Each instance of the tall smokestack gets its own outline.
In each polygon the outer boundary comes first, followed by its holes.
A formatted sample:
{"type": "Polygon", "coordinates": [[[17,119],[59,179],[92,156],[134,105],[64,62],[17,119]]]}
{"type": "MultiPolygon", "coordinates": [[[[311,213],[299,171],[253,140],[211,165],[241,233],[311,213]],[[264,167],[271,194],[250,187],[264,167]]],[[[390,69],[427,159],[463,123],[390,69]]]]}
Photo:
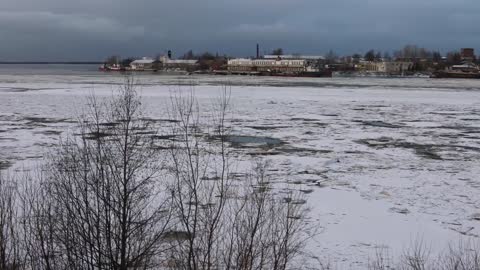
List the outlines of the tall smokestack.
{"type": "Polygon", "coordinates": [[[259,59],[260,57],[259,45],[257,42],[256,49],[256,58],[259,59]]]}

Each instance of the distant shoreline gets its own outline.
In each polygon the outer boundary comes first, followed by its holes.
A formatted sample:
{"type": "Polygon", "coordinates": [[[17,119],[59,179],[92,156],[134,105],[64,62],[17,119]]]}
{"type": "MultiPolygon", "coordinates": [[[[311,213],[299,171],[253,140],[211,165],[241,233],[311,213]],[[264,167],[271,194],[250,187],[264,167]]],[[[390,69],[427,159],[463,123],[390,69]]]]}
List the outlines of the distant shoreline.
{"type": "Polygon", "coordinates": [[[99,65],[104,63],[102,62],[95,61],[87,62],[70,61],[66,62],[47,62],[29,61],[0,61],[0,64],[7,65],[17,65],[22,64],[41,65],[53,64],[72,65],[99,65]]]}

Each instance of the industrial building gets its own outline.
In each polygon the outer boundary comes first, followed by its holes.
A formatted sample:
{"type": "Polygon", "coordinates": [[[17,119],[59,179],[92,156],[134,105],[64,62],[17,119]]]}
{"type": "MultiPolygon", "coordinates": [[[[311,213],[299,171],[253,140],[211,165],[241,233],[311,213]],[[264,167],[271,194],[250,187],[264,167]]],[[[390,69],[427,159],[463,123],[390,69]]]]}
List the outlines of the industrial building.
{"type": "Polygon", "coordinates": [[[198,67],[198,60],[190,60],[176,59],[172,59],[168,56],[161,56],[155,63],[156,70],[176,70],[189,71],[193,71],[197,69],[198,67]]]}
{"type": "Polygon", "coordinates": [[[408,71],[411,71],[414,65],[413,62],[403,61],[382,61],[378,62],[370,61],[363,61],[356,65],[356,70],[361,71],[378,73],[391,74],[401,74],[408,71]]]}
{"type": "Polygon", "coordinates": [[[141,58],[143,59],[138,59],[131,62],[130,65],[130,69],[134,71],[140,71],[149,70],[153,70],[153,68],[155,60],[151,58],[145,57],[141,58]]]}
{"type": "Polygon", "coordinates": [[[254,68],[253,60],[251,59],[238,58],[236,59],[232,59],[228,60],[227,65],[228,67],[228,71],[235,72],[251,72],[256,71],[256,68],[254,68]]]}
{"type": "Polygon", "coordinates": [[[241,72],[271,72],[286,73],[305,72],[307,69],[306,60],[298,60],[270,59],[233,59],[228,61],[228,70],[232,72],[240,71],[241,72]]]}
{"type": "Polygon", "coordinates": [[[145,57],[141,59],[135,60],[132,63],[131,61],[129,70],[136,71],[146,71],[169,70],[193,71],[198,68],[198,60],[191,60],[171,59],[170,55],[162,56],[155,60],[151,58],[145,57]]]}
{"type": "Polygon", "coordinates": [[[293,73],[312,72],[316,72],[320,69],[324,59],[322,56],[312,56],[290,55],[266,55],[262,58],[254,59],[243,59],[245,58],[232,59],[228,61],[228,71],[235,73],[236,72],[259,72],[282,73],[293,73]]]}

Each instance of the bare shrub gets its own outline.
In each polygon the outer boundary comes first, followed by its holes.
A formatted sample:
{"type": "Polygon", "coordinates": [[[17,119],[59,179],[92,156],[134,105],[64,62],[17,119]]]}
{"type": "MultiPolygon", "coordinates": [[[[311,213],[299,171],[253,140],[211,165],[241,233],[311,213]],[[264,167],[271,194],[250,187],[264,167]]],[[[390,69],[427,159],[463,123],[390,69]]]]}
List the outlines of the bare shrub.
{"type": "Polygon", "coordinates": [[[227,239],[227,246],[223,249],[228,252],[225,254],[227,269],[287,269],[296,256],[300,253],[304,243],[302,234],[305,228],[303,200],[297,191],[289,191],[284,198],[273,192],[275,188],[266,174],[269,164],[259,162],[245,180],[237,195],[237,199],[233,202],[232,217],[227,225],[231,237],[227,239]]]}
{"type": "Polygon", "coordinates": [[[54,198],[48,193],[47,184],[41,171],[37,175],[25,174],[17,179],[20,184],[19,194],[20,200],[21,222],[18,224],[21,228],[22,236],[21,238],[23,251],[25,255],[25,264],[27,269],[39,269],[52,270],[65,268],[66,266],[62,257],[62,251],[57,242],[56,235],[56,217],[54,211],[54,198]]]}
{"type": "MultiPolygon", "coordinates": [[[[219,250],[215,244],[220,236],[219,232],[221,225],[226,202],[230,179],[229,175],[228,150],[225,145],[224,136],[226,129],[223,120],[224,113],[218,120],[218,127],[213,129],[214,135],[209,136],[208,131],[201,131],[199,106],[192,92],[187,96],[177,96],[172,98],[172,117],[176,123],[171,130],[172,134],[178,139],[169,146],[172,166],[170,171],[173,179],[171,188],[176,218],[176,230],[186,236],[178,240],[171,255],[176,267],[184,269],[207,269],[217,262],[219,250]],[[208,139],[220,139],[213,144],[209,144],[208,139]]],[[[223,100],[227,100],[226,94],[223,100]]]]}
{"type": "Polygon", "coordinates": [[[430,250],[422,240],[416,240],[409,249],[407,249],[397,265],[395,265],[392,258],[388,255],[388,251],[384,249],[378,250],[374,259],[368,262],[368,269],[373,270],[391,269],[412,270],[480,270],[480,247],[478,242],[468,241],[460,241],[455,245],[450,245],[446,251],[435,257],[432,256],[430,250]]]}
{"type": "Polygon", "coordinates": [[[30,252],[35,252],[35,246],[49,247],[43,256],[44,260],[41,264],[47,269],[146,269],[154,267],[158,262],[153,260],[161,251],[160,241],[170,218],[170,209],[160,181],[162,169],[162,158],[155,146],[152,137],[155,131],[148,121],[142,121],[142,110],[140,101],[134,88],[134,81],[129,77],[110,103],[99,103],[94,97],[90,98],[89,111],[80,120],[79,133],[77,137],[69,137],[63,141],[51,157],[45,169],[45,175],[38,188],[31,189],[32,193],[40,193],[47,203],[27,200],[29,211],[35,219],[28,227],[41,243],[35,241],[30,252]],[[47,260],[53,256],[57,265],[51,266],[47,260]],[[52,239],[52,244],[46,243],[44,239],[52,239]]]}
{"type": "Polygon", "coordinates": [[[375,251],[375,256],[373,259],[369,259],[368,265],[368,269],[373,270],[383,270],[394,269],[393,262],[393,260],[389,253],[389,249],[386,247],[377,247],[375,251]]]}
{"type": "Polygon", "coordinates": [[[425,270],[429,269],[431,251],[429,248],[421,238],[417,238],[411,245],[409,249],[405,250],[404,254],[402,257],[402,266],[404,269],[419,270],[425,270]]]}
{"type": "Polygon", "coordinates": [[[290,198],[285,202],[273,194],[273,188],[266,175],[266,166],[260,163],[251,171],[238,179],[234,177],[231,167],[238,164],[231,158],[232,153],[227,141],[231,130],[227,120],[229,91],[225,88],[211,115],[210,127],[201,121],[201,110],[192,92],[186,96],[173,96],[172,101],[172,116],[175,121],[172,131],[176,139],[169,147],[173,165],[170,171],[173,179],[171,190],[173,197],[176,220],[176,238],[172,242],[172,251],[170,255],[171,267],[179,269],[284,269],[300,249],[299,234],[303,218],[302,206],[290,198]]]}
{"type": "Polygon", "coordinates": [[[402,270],[421,270],[434,269],[436,268],[431,268],[432,264],[431,260],[431,254],[430,250],[425,243],[422,238],[418,238],[412,242],[409,248],[405,250],[399,261],[396,262],[394,258],[390,254],[388,247],[380,247],[375,250],[375,256],[373,259],[369,259],[368,264],[368,269],[371,270],[399,269],[402,270]]]}
{"type": "Polygon", "coordinates": [[[446,253],[439,258],[438,263],[436,269],[445,270],[480,270],[480,248],[479,244],[471,241],[461,241],[456,245],[451,245],[446,253]]]}
{"type": "Polygon", "coordinates": [[[34,269],[47,270],[68,269],[107,270],[148,269],[184,269],[188,270],[227,269],[245,270],[264,269],[283,270],[289,268],[303,247],[305,202],[297,192],[290,189],[281,194],[268,174],[268,164],[260,160],[253,160],[253,168],[237,168],[243,165],[232,157],[239,154],[234,152],[228,141],[232,127],[228,117],[230,95],[226,86],[207,114],[203,114],[192,90],[187,96],[177,95],[172,97],[170,120],[159,126],[143,115],[143,108],[132,78],[127,78],[125,83],[111,101],[99,101],[95,96],[89,97],[87,111],[79,117],[78,126],[60,141],[59,145],[48,155],[42,170],[30,175],[23,175],[18,182],[22,184],[18,194],[15,186],[0,178],[0,269],[34,269]],[[168,136],[160,136],[158,129],[169,132],[168,136]]]}
{"type": "Polygon", "coordinates": [[[20,269],[22,265],[21,258],[21,249],[19,243],[19,233],[16,226],[18,219],[17,204],[17,197],[16,186],[13,181],[3,176],[0,171],[0,269],[11,270],[20,269]]]}

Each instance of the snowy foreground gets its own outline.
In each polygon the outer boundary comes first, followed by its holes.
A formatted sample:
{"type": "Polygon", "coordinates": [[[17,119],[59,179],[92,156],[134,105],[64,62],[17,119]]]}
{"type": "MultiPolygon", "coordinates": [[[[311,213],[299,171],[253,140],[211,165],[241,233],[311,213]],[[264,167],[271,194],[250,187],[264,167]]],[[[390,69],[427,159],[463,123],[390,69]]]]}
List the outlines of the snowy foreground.
{"type": "MultiPolygon", "coordinates": [[[[205,104],[217,97],[221,91],[220,83],[228,81],[231,85],[235,134],[245,136],[239,138],[240,151],[245,159],[261,156],[272,161],[272,177],[277,181],[305,191],[311,211],[309,221],[319,230],[309,243],[308,264],[315,266],[317,259],[324,262],[329,261],[339,269],[363,269],[378,247],[386,247],[393,256],[400,256],[403,250],[421,238],[435,253],[462,239],[478,239],[480,231],[480,81],[447,81],[424,79],[287,79],[230,77],[179,77],[143,76],[139,78],[150,118],[166,119],[165,108],[173,92],[180,88],[189,89],[195,83],[195,93],[201,103],[205,104]]],[[[27,169],[40,162],[43,154],[75,120],[84,107],[87,95],[110,96],[122,78],[100,74],[85,75],[0,75],[0,168],[7,171],[27,169]]]]}

